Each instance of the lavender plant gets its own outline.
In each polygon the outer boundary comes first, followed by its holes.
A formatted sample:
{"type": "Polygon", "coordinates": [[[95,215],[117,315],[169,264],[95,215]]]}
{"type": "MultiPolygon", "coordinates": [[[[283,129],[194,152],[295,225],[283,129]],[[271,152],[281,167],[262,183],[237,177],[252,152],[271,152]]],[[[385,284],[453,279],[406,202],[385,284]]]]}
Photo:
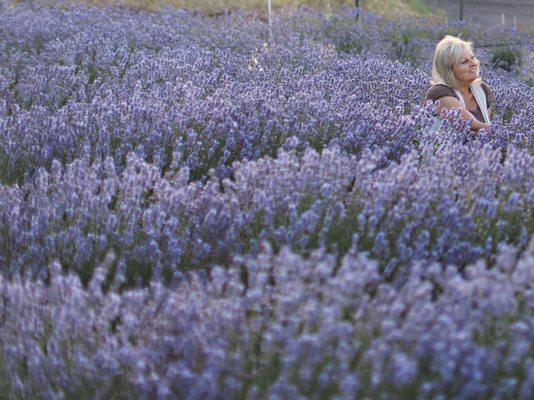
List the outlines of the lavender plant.
{"type": "Polygon", "coordinates": [[[0,388],[1,398],[168,398],[199,399],[312,398],[531,399],[534,387],[532,270],[534,255],[533,89],[513,75],[486,65],[483,72],[495,95],[493,127],[474,136],[455,111],[436,119],[435,105],[422,103],[429,81],[429,62],[434,43],[445,33],[460,33],[474,41],[483,60],[492,60],[486,44],[512,40],[524,51],[529,51],[529,35],[500,27],[488,30],[457,23],[437,25],[422,21],[390,21],[346,8],[328,15],[305,8],[276,15],[272,41],[268,43],[266,25],[252,13],[236,12],[213,17],[182,10],[148,13],[116,8],[90,9],[66,1],[43,8],[39,2],[4,3],[0,2],[0,388]]]}
{"type": "Polygon", "coordinates": [[[227,264],[232,253],[258,252],[260,241],[267,240],[277,249],[286,245],[305,255],[320,247],[341,257],[354,243],[379,260],[384,274],[393,276],[399,265],[405,265],[415,258],[464,265],[482,257],[491,263],[499,243],[506,242],[524,248],[532,234],[532,175],[534,159],[528,152],[509,146],[504,161],[501,149],[477,142],[470,144],[454,143],[447,137],[435,143],[436,132],[426,136],[419,150],[408,153],[398,162],[381,169],[385,150],[367,151],[357,156],[344,154],[338,146],[324,149],[321,155],[310,149],[299,155],[293,150],[279,152],[278,157],[234,164],[234,178],[219,179],[213,174],[206,184],[189,182],[189,170],[183,169],[162,176],[159,168],[132,155],[121,173],[116,170],[111,158],[91,164],[81,159],[63,168],[56,160],[50,174],[41,168],[33,179],[21,187],[2,187],[0,209],[2,217],[2,270],[10,275],[28,273],[33,276],[46,276],[46,264],[57,258],[67,269],[76,268],[86,283],[97,260],[112,248],[118,256],[117,268],[125,270],[129,284],[146,283],[152,278],[164,278],[168,283],[177,271],[208,266],[214,262],[227,264]]]}
{"type": "MultiPolygon", "coordinates": [[[[94,160],[111,156],[118,168],[124,167],[127,154],[132,152],[165,170],[174,161],[173,154],[179,157],[179,165],[190,168],[192,179],[203,179],[212,167],[221,177],[230,176],[232,161],[274,155],[288,138],[294,136],[318,150],[340,137],[381,129],[386,119],[395,119],[391,124],[396,127],[398,119],[415,112],[428,86],[429,64],[414,66],[385,59],[405,56],[380,50],[392,36],[401,37],[403,27],[382,23],[374,17],[363,18],[356,27],[351,15],[338,14],[338,21],[298,14],[277,20],[276,42],[266,45],[263,25],[246,14],[210,19],[180,11],[170,11],[165,14],[130,13],[111,9],[103,11],[75,9],[34,11],[21,6],[2,13],[2,37],[0,85],[2,92],[0,166],[3,183],[21,183],[40,167],[50,169],[53,159],[66,163],[85,157],[94,160]],[[353,40],[363,46],[360,57],[347,57],[338,46],[353,46],[335,42],[357,32],[360,37],[353,40]],[[386,32],[383,39],[379,32],[374,24],[386,32]]],[[[496,120],[511,124],[495,130],[494,136],[503,138],[522,137],[515,141],[524,147],[531,134],[532,89],[489,70],[486,77],[496,93],[496,120]]],[[[399,145],[374,139],[372,135],[345,149],[356,153],[366,146],[390,146],[390,152],[399,153],[399,145]]],[[[485,40],[495,40],[495,33],[485,40]]]]}
{"type": "Polygon", "coordinates": [[[52,263],[48,286],[39,281],[0,278],[0,292],[3,303],[0,331],[0,380],[5,397],[87,398],[134,397],[141,398],[319,398],[434,398],[530,398],[534,387],[532,349],[532,273],[534,241],[524,252],[513,246],[500,246],[497,264],[490,270],[483,261],[467,266],[462,275],[451,265],[434,263],[428,268],[415,261],[402,285],[386,283],[376,262],[354,248],[337,264],[334,257],[317,251],[305,259],[285,248],[276,256],[268,247],[257,256],[238,256],[229,268],[213,268],[207,281],[194,274],[188,275],[172,289],[153,281],[148,288],[119,291],[120,275],[106,291],[102,287],[111,259],[96,269],[86,291],[76,274],[63,275],[59,263],[52,263]]]}

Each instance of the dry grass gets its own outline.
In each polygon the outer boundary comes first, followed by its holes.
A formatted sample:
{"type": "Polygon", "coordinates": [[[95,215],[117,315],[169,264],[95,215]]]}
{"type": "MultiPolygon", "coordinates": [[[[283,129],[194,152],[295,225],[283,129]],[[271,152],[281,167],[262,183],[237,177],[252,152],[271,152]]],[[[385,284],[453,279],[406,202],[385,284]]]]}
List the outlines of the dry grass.
{"type": "MultiPolygon", "coordinates": [[[[266,0],[73,0],[93,6],[104,6],[108,5],[123,6],[134,9],[149,11],[158,11],[168,6],[198,10],[211,15],[221,14],[227,10],[245,9],[255,11],[263,17],[266,12],[266,0]]],[[[360,7],[367,11],[371,11],[388,18],[405,17],[425,17],[440,21],[444,19],[444,13],[435,13],[431,11],[424,0],[359,0],[360,7]]],[[[355,7],[356,0],[272,0],[272,7],[275,12],[284,7],[297,7],[302,5],[322,9],[334,9],[341,6],[355,7]]],[[[13,0],[14,3],[29,0],[13,0]]]]}

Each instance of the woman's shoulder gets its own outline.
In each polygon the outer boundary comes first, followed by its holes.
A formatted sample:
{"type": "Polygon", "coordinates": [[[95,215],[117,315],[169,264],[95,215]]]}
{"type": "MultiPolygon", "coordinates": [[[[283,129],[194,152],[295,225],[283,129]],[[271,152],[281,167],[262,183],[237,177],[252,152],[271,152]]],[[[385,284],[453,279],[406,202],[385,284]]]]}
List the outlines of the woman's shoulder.
{"type": "Polygon", "coordinates": [[[435,84],[430,87],[427,91],[425,99],[435,101],[443,97],[448,97],[448,96],[457,98],[457,96],[453,89],[452,90],[449,86],[442,84],[435,84]]]}

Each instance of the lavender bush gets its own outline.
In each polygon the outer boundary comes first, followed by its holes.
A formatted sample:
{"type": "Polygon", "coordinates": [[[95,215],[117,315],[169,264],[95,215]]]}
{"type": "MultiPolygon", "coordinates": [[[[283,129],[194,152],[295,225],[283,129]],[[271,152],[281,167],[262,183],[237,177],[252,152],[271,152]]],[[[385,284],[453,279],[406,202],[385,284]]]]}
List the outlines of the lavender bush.
{"type": "Polygon", "coordinates": [[[206,184],[188,183],[188,171],[182,169],[175,174],[162,177],[157,167],[132,156],[121,175],[115,170],[112,160],[92,164],[79,160],[63,168],[55,161],[51,173],[39,169],[34,180],[21,187],[4,187],[0,193],[0,213],[3,223],[1,268],[10,275],[25,273],[42,276],[47,272],[45,266],[53,260],[59,260],[64,267],[78,269],[84,282],[90,277],[94,264],[111,248],[118,255],[118,268],[124,269],[130,283],[139,278],[146,284],[151,277],[171,279],[176,270],[205,267],[214,262],[227,263],[232,253],[257,252],[261,241],[267,240],[277,249],[287,245],[304,255],[317,248],[342,256],[353,244],[370,252],[387,276],[393,276],[399,265],[405,265],[415,258],[464,265],[481,257],[491,262],[499,243],[504,241],[524,248],[533,232],[534,222],[532,217],[534,156],[509,146],[505,161],[501,163],[502,151],[487,145],[467,145],[448,143],[444,141],[439,148],[430,143],[404,156],[399,162],[380,169],[383,151],[367,152],[357,157],[343,154],[339,147],[325,149],[321,155],[309,149],[300,157],[293,151],[279,153],[279,157],[234,165],[234,178],[221,180],[213,176],[206,184]]]}
{"type": "MultiPolygon", "coordinates": [[[[0,168],[3,183],[21,183],[40,167],[50,168],[54,158],[64,163],[83,157],[102,160],[111,155],[117,167],[123,167],[128,153],[132,152],[165,170],[173,163],[190,168],[192,179],[203,179],[211,167],[221,176],[229,176],[232,161],[272,155],[292,136],[319,150],[336,138],[371,128],[389,134],[382,126],[386,116],[397,119],[416,111],[414,107],[421,104],[428,84],[430,54],[426,54],[426,62],[414,66],[384,57],[404,59],[405,50],[389,50],[390,37],[407,37],[402,26],[380,23],[370,16],[356,26],[351,14],[338,16],[341,22],[327,22],[316,15],[285,17],[277,22],[276,42],[266,46],[265,26],[244,13],[212,20],[179,11],[170,11],[164,14],[130,13],[111,9],[103,11],[78,9],[33,11],[21,7],[2,12],[2,42],[0,52],[1,127],[0,168]],[[346,35],[360,35],[352,40],[363,45],[364,56],[348,57],[341,47],[353,45],[336,43],[346,35]]],[[[487,71],[487,79],[497,95],[495,119],[514,125],[495,128],[495,137],[530,137],[532,118],[531,88],[493,71],[487,71]]],[[[396,144],[362,138],[361,144],[345,149],[355,153],[370,143],[391,147],[392,153],[400,150],[396,144]]],[[[501,40],[508,40],[508,31],[503,31],[501,40]]],[[[497,34],[493,34],[485,40],[493,43],[497,34]]],[[[443,32],[440,27],[432,36],[436,38],[443,32]]],[[[427,39],[427,47],[436,41],[427,39]]],[[[417,37],[429,33],[422,30],[417,37]]]]}
{"type": "Polygon", "coordinates": [[[59,263],[51,264],[49,283],[0,279],[0,293],[4,303],[0,333],[2,354],[1,378],[3,394],[16,398],[129,398],[192,398],[507,398],[530,399],[534,385],[532,347],[534,322],[532,318],[534,242],[522,254],[514,246],[500,246],[497,262],[491,270],[483,261],[467,266],[461,275],[455,267],[437,263],[426,266],[414,261],[402,286],[385,282],[376,263],[354,248],[337,264],[334,257],[315,251],[306,260],[284,248],[277,256],[267,248],[256,257],[238,256],[229,268],[214,267],[207,282],[193,273],[172,289],[153,281],[147,289],[117,290],[122,278],[118,275],[107,292],[101,289],[111,258],[95,271],[86,291],[76,274],[61,275],[59,263]]]}
{"type": "Polygon", "coordinates": [[[489,30],[457,23],[436,25],[420,20],[391,22],[347,8],[328,15],[305,8],[276,15],[272,42],[267,41],[267,25],[251,13],[237,12],[209,18],[183,9],[150,14],[117,8],[92,9],[65,2],[43,8],[41,2],[0,3],[0,397],[10,399],[112,398],[255,399],[310,398],[531,399],[534,387],[533,329],[534,201],[533,91],[526,68],[509,72],[491,67],[491,44],[514,41],[519,52],[532,52],[529,35],[500,27],[489,30]],[[422,102],[428,87],[432,46],[446,33],[462,34],[473,42],[485,65],[483,75],[495,94],[493,129],[474,135],[455,111],[437,120],[435,105],[422,102]]]}

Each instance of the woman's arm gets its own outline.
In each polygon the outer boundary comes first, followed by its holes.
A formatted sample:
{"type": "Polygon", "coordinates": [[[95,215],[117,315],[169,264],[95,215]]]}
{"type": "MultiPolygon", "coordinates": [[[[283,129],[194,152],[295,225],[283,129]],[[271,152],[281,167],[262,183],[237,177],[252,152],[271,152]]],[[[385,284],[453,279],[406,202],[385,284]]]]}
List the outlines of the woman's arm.
{"type": "Polygon", "coordinates": [[[461,112],[461,118],[465,120],[471,120],[471,130],[477,131],[480,129],[489,129],[490,125],[481,122],[476,119],[473,114],[463,107],[459,100],[453,97],[446,96],[439,99],[438,104],[438,111],[440,112],[445,109],[452,109],[459,108],[461,112]]]}

